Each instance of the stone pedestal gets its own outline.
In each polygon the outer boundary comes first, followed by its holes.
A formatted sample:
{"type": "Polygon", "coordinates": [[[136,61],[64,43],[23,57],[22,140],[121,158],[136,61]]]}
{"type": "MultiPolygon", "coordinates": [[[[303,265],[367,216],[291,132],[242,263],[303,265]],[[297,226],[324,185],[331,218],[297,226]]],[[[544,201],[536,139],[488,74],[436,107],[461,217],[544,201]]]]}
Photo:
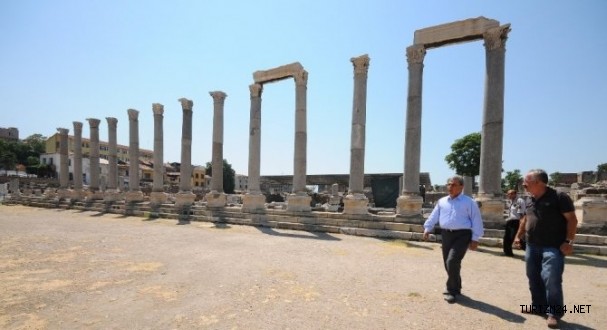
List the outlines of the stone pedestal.
{"type": "Polygon", "coordinates": [[[591,228],[601,228],[607,225],[607,199],[600,197],[583,197],[574,203],[576,211],[575,211],[578,222],[578,227],[591,228]]]}
{"type": "Polygon", "coordinates": [[[341,201],[341,197],[338,195],[334,195],[330,197],[328,204],[327,211],[332,212],[337,212],[339,209],[341,201]]]}
{"type": "Polygon", "coordinates": [[[44,192],[44,199],[55,199],[57,195],[56,190],[51,188],[47,188],[44,192]]]}
{"type": "Polygon", "coordinates": [[[168,198],[167,194],[163,192],[157,192],[153,191],[150,195],[150,203],[156,205],[158,205],[166,203],[168,198]]]}
{"type": "Polygon", "coordinates": [[[86,192],[86,196],[85,199],[87,202],[91,202],[97,200],[104,200],[105,196],[104,193],[103,193],[99,191],[90,191],[90,190],[86,192]]]}
{"type": "Polygon", "coordinates": [[[344,208],[343,213],[346,214],[368,214],[368,198],[363,194],[349,194],[343,200],[344,204],[344,208]]]}
{"type": "Polygon", "coordinates": [[[397,202],[396,212],[397,216],[402,217],[413,220],[420,220],[422,217],[421,213],[423,201],[422,197],[415,193],[410,194],[402,195],[398,197],[397,202]]]}
{"type": "Polygon", "coordinates": [[[70,199],[74,202],[81,201],[85,200],[86,196],[86,193],[82,190],[80,189],[78,190],[75,189],[71,191],[70,199]]]}
{"type": "Polygon", "coordinates": [[[57,198],[60,200],[66,200],[70,198],[71,198],[72,194],[71,193],[72,191],[68,189],[59,189],[57,192],[57,198]]]}
{"type": "Polygon", "coordinates": [[[221,208],[225,206],[227,201],[226,196],[226,194],[215,191],[211,191],[205,195],[205,197],[207,201],[207,208],[221,208]]]}
{"type": "Polygon", "coordinates": [[[263,194],[252,194],[248,193],[244,195],[242,209],[241,207],[242,212],[250,212],[261,211],[265,210],[265,206],[266,198],[263,194]]]}
{"type": "Polygon", "coordinates": [[[175,207],[186,207],[191,205],[194,204],[196,195],[190,192],[180,192],[175,195],[175,207]]]}
{"type": "Polygon", "coordinates": [[[142,192],[140,191],[129,191],[125,193],[125,202],[128,203],[132,203],[143,202],[144,200],[144,196],[142,192]]]}
{"type": "Polygon", "coordinates": [[[118,201],[122,199],[122,195],[118,189],[109,189],[104,192],[104,202],[109,203],[118,201]]]}
{"type": "Polygon", "coordinates": [[[504,219],[504,203],[502,199],[497,197],[490,196],[478,195],[475,199],[480,205],[481,216],[484,224],[485,228],[499,228],[503,227],[504,219]]]}
{"type": "Polygon", "coordinates": [[[287,211],[298,212],[311,212],[311,207],[310,205],[311,201],[311,197],[306,194],[290,194],[287,198],[287,211]]]}

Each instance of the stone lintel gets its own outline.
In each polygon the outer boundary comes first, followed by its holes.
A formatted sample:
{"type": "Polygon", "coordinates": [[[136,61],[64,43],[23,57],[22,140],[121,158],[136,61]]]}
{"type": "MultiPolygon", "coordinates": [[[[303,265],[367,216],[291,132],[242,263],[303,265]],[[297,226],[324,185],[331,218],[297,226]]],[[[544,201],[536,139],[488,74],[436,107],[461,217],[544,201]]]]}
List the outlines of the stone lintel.
{"type": "Polygon", "coordinates": [[[293,63],[267,70],[259,71],[254,71],[253,76],[255,83],[260,84],[277,81],[293,77],[299,72],[305,71],[304,70],[303,66],[298,62],[293,63]]]}
{"type": "Polygon", "coordinates": [[[483,38],[483,33],[492,28],[496,28],[500,25],[499,21],[485,18],[486,17],[481,17],[463,20],[439,25],[418,30],[414,32],[414,44],[424,45],[425,48],[430,48],[439,47],[448,44],[464,42],[481,39],[483,38]]]}

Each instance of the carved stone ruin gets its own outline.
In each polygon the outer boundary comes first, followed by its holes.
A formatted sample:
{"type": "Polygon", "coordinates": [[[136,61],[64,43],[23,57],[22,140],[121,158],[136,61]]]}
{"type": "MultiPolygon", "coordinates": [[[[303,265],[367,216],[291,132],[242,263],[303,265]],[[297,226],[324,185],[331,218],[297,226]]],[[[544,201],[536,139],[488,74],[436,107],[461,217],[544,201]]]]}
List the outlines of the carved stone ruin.
{"type": "Polygon", "coordinates": [[[422,199],[419,192],[422,98],[423,62],[427,50],[446,45],[484,39],[486,63],[486,74],[485,97],[483,113],[481,156],[479,188],[477,200],[482,202],[481,212],[485,223],[498,224],[502,222],[503,207],[501,185],[502,152],[503,140],[504,84],[505,45],[511,24],[502,25],[496,20],[480,17],[431,27],[415,31],[413,45],[407,48],[407,56],[409,75],[409,82],[407,104],[405,140],[404,185],[401,195],[397,201],[397,213],[400,217],[411,218],[421,218],[422,199]]]}

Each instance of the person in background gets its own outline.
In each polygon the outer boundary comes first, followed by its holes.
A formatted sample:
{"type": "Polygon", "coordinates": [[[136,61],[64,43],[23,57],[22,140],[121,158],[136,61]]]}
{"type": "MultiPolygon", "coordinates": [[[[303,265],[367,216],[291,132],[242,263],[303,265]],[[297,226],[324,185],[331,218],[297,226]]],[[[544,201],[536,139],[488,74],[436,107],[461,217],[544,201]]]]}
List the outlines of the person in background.
{"type": "Polygon", "coordinates": [[[520,247],[524,238],[526,242],[525,260],[526,264],[526,274],[528,278],[531,297],[531,309],[522,312],[543,315],[547,315],[547,325],[551,328],[558,328],[560,319],[565,315],[562,282],[564,268],[565,256],[573,254],[573,244],[578,223],[573,202],[569,196],[548,186],[548,176],[544,170],[534,168],[525,175],[523,185],[532,198],[527,205],[527,213],[522,219],[514,243],[516,247],[520,247]]]}
{"type": "Polygon", "coordinates": [[[425,185],[420,184],[419,189],[420,196],[422,197],[422,200],[425,205],[426,188],[425,185]]]}
{"type": "Polygon", "coordinates": [[[462,176],[454,176],[448,179],[447,186],[449,195],[439,199],[431,214],[424,224],[423,240],[428,240],[429,234],[433,231],[436,224],[440,225],[442,240],[442,253],[444,266],[448,276],[446,284],[446,289],[443,293],[444,300],[450,303],[454,303],[457,296],[461,294],[462,284],[460,273],[461,269],[461,263],[468,249],[476,251],[480,238],[484,233],[483,223],[478,205],[472,198],[463,194],[464,181],[462,176]]]}
{"type": "MultiPolygon", "coordinates": [[[[503,240],[503,252],[505,256],[514,256],[512,248],[515,236],[519,228],[520,220],[524,215],[526,211],[526,204],[523,198],[517,196],[517,191],[510,189],[512,190],[508,190],[507,195],[509,202],[509,210],[507,218],[506,223],[503,240]]],[[[525,250],[525,244],[522,240],[520,245],[522,250],[525,250]]]]}

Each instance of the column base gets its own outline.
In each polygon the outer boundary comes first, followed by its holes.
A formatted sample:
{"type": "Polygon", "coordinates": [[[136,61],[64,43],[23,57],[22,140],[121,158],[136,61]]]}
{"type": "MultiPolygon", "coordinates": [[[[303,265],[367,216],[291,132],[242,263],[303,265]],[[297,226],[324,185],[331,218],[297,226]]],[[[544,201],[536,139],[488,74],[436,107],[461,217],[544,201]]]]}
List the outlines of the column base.
{"type": "Polygon", "coordinates": [[[421,214],[423,201],[422,197],[415,193],[410,193],[402,195],[397,198],[397,203],[396,212],[397,216],[414,219],[422,218],[421,214]]]}
{"type": "Polygon", "coordinates": [[[502,228],[504,223],[504,203],[501,197],[497,197],[492,195],[478,195],[475,199],[479,205],[483,222],[485,228],[502,228]]]}
{"type": "Polygon", "coordinates": [[[602,228],[607,225],[607,199],[598,196],[594,197],[587,196],[581,198],[574,203],[576,216],[578,220],[578,227],[589,228],[602,228]]]}
{"type": "Polygon", "coordinates": [[[86,196],[86,194],[83,190],[79,189],[80,190],[73,190],[71,191],[71,195],[70,197],[71,201],[76,202],[85,200],[86,196]]]}
{"type": "Polygon", "coordinates": [[[226,194],[217,192],[218,191],[211,191],[205,195],[205,197],[207,201],[207,208],[221,208],[225,207],[227,201],[226,194]]]}
{"type": "Polygon", "coordinates": [[[106,190],[104,194],[104,199],[103,197],[104,202],[108,203],[115,202],[123,198],[122,197],[121,193],[118,190],[114,189],[111,190],[106,190]]]}
{"type": "Polygon", "coordinates": [[[263,194],[258,194],[248,193],[243,196],[243,204],[241,208],[241,212],[249,212],[253,213],[265,210],[265,206],[266,198],[263,194]]]}
{"type": "Polygon", "coordinates": [[[57,192],[57,198],[60,200],[66,200],[70,198],[72,194],[71,191],[71,190],[64,188],[59,188],[57,192]]]}
{"type": "Polygon", "coordinates": [[[311,212],[311,208],[310,204],[311,200],[311,197],[307,195],[290,194],[287,198],[287,211],[298,212],[311,212]]]}
{"type": "Polygon", "coordinates": [[[97,200],[103,200],[104,198],[104,194],[100,191],[96,190],[98,191],[88,191],[87,190],[85,199],[87,202],[91,202],[97,200]]]}
{"type": "Polygon", "coordinates": [[[163,204],[167,202],[168,196],[166,193],[162,192],[151,192],[150,197],[150,203],[154,205],[158,205],[163,204]]]}
{"type": "Polygon", "coordinates": [[[349,194],[343,199],[344,207],[343,214],[368,214],[368,198],[363,194],[356,193],[358,194],[349,194]]]}
{"type": "Polygon", "coordinates": [[[187,207],[192,205],[195,201],[196,195],[190,192],[180,192],[175,195],[175,207],[187,207]]]}
{"type": "Polygon", "coordinates": [[[125,193],[125,202],[128,203],[134,203],[143,202],[144,200],[144,196],[142,192],[140,191],[129,191],[125,193]]]}

